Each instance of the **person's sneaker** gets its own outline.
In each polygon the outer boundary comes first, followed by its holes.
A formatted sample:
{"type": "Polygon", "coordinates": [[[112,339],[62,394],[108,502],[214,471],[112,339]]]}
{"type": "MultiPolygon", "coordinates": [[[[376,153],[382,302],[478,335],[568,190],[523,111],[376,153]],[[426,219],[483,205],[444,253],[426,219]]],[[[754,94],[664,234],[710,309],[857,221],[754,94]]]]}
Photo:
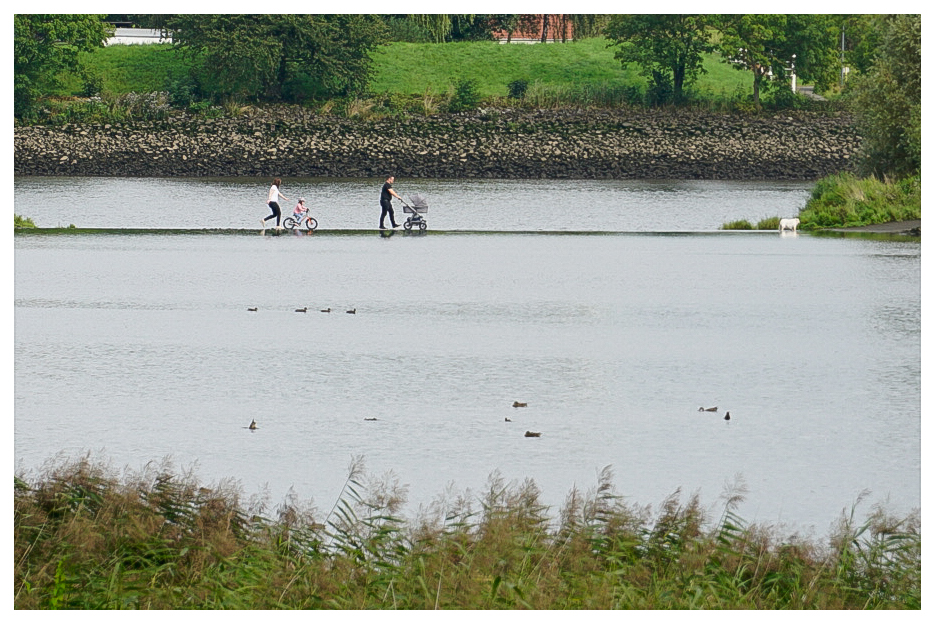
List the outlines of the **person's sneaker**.
{"type": "Polygon", "coordinates": [[[386,227],[381,225],[379,228],[381,230],[385,230],[386,228],[386,227]]]}
{"type": "Polygon", "coordinates": [[[397,224],[393,224],[392,226],[393,228],[397,228],[401,226],[397,224]]]}
{"type": "Polygon", "coordinates": [[[261,220],[261,229],[265,230],[265,220],[261,220]]]}

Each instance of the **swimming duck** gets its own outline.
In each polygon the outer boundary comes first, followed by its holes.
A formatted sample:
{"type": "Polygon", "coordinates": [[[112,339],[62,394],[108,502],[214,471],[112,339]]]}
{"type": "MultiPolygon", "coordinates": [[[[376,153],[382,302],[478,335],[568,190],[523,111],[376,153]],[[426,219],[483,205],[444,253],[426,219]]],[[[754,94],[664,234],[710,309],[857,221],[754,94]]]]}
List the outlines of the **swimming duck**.
{"type": "Polygon", "coordinates": [[[259,311],[258,310],[258,308],[254,307],[250,308],[248,308],[248,311],[253,312],[259,311]]]}
{"type": "Polygon", "coordinates": [[[373,417],[368,417],[363,419],[365,420],[363,421],[377,421],[377,418],[373,417]]]}
{"type": "Polygon", "coordinates": [[[331,308],[329,306],[328,308],[320,310],[321,312],[325,313],[329,313],[331,312],[331,308]]]}
{"type": "Polygon", "coordinates": [[[255,430],[258,428],[255,419],[253,419],[250,424],[248,428],[251,430],[255,430]]]}
{"type": "Polygon", "coordinates": [[[308,308],[306,307],[301,308],[295,309],[296,312],[305,313],[306,313],[308,308]]]}
{"type": "Polygon", "coordinates": [[[540,437],[542,433],[538,432],[534,432],[526,430],[524,437],[540,437]]]}
{"type": "Polygon", "coordinates": [[[511,422],[512,420],[510,418],[506,417],[505,420],[505,422],[511,422]]]}
{"type": "Polygon", "coordinates": [[[512,405],[514,408],[527,407],[527,403],[523,402],[514,401],[512,405]]]}
{"type": "Polygon", "coordinates": [[[724,420],[730,420],[731,418],[730,413],[731,412],[727,411],[724,417],[724,420]]]}
{"type": "Polygon", "coordinates": [[[356,314],[356,310],[354,307],[353,309],[347,310],[346,313],[349,314],[356,314]]]}
{"type": "Polygon", "coordinates": [[[715,412],[719,409],[715,405],[714,407],[708,408],[701,407],[697,410],[700,412],[705,412],[703,411],[710,412],[715,412]]]}

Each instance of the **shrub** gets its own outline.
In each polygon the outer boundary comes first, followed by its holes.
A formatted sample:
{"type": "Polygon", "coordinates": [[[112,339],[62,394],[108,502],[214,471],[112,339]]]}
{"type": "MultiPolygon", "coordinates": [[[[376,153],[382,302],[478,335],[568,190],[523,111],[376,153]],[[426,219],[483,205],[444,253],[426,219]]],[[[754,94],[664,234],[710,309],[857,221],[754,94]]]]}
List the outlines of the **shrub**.
{"type": "Polygon", "coordinates": [[[167,81],[166,88],[170,102],[173,106],[181,108],[187,108],[195,101],[199,99],[200,91],[196,81],[192,78],[187,76],[181,78],[167,81]]]}
{"type": "Polygon", "coordinates": [[[921,219],[921,201],[920,176],[913,176],[900,181],[878,179],[874,177],[859,178],[851,173],[844,172],[821,179],[816,183],[809,199],[799,216],[803,227],[839,227],[859,226],[904,220],[921,219]]]}
{"type": "Polygon", "coordinates": [[[763,230],[774,230],[778,229],[781,217],[776,216],[774,217],[770,217],[759,221],[756,226],[756,229],[763,230]]]}
{"type": "Polygon", "coordinates": [[[222,117],[224,109],[218,106],[213,105],[207,101],[196,101],[189,106],[189,110],[193,113],[209,119],[222,117]]]}
{"type": "Polygon", "coordinates": [[[743,219],[726,223],[721,226],[721,230],[751,230],[755,229],[751,223],[747,220],[743,219]]]}
{"type": "Polygon", "coordinates": [[[672,80],[668,74],[656,71],[653,71],[653,80],[651,81],[646,93],[646,103],[650,106],[659,106],[671,102],[674,97],[674,88],[672,80]]]}
{"type": "Polygon", "coordinates": [[[432,92],[431,89],[426,89],[421,96],[419,112],[424,115],[427,116],[433,115],[439,111],[441,104],[440,96],[432,92]]]}
{"type": "Polygon", "coordinates": [[[526,80],[514,80],[507,85],[508,93],[508,97],[515,99],[522,99],[525,95],[529,85],[526,80]]]}
{"type": "Polygon", "coordinates": [[[118,105],[121,104],[125,107],[127,116],[133,119],[142,120],[159,120],[167,118],[171,109],[169,94],[163,91],[143,93],[143,94],[132,92],[127,94],[118,100],[118,105]]]}
{"type": "Polygon", "coordinates": [[[481,99],[478,83],[475,79],[460,79],[454,85],[453,92],[448,107],[450,112],[461,112],[477,108],[481,99]]]}
{"type": "Polygon", "coordinates": [[[104,81],[101,76],[92,74],[86,70],[81,71],[82,91],[82,95],[85,97],[99,96],[104,89],[104,81]]]}
{"type": "Polygon", "coordinates": [[[36,226],[31,218],[25,217],[18,215],[14,214],[14,228],[35,228],[36,226]]]}

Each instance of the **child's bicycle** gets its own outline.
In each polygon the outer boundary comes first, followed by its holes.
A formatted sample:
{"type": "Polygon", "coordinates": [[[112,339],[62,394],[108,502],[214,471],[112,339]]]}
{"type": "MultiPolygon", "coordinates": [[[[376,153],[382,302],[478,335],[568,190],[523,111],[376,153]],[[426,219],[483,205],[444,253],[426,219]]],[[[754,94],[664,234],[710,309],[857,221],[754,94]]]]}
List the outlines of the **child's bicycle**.
{"type": "Polygon", "coordinates": [[[317,221],[310,214],[306,214],[297,220],[295,216],[289,216],[284,219],[283,222],[284,227],[290,230],[297,228],[303,228],[309,231],[312,231],[316,229],[318,225],[317,221]]]}

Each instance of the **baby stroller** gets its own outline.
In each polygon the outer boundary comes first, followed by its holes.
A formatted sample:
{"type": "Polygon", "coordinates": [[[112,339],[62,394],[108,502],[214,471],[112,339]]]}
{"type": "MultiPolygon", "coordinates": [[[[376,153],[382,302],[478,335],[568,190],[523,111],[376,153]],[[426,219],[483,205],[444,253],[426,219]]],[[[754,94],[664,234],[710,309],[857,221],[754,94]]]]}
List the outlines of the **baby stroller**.
{"type": "Polygon", "coordinates": [[[402,200],[404,205],[403,212],[412,215],[407,218],[403,224],[404,230],[410,230],[415,226],[424,231],[427,229],[427,222],[422,215],[427,213],[428,207],[427,200],[419,194],[415,194],[410,196],[411,205],[402,200]]]}

